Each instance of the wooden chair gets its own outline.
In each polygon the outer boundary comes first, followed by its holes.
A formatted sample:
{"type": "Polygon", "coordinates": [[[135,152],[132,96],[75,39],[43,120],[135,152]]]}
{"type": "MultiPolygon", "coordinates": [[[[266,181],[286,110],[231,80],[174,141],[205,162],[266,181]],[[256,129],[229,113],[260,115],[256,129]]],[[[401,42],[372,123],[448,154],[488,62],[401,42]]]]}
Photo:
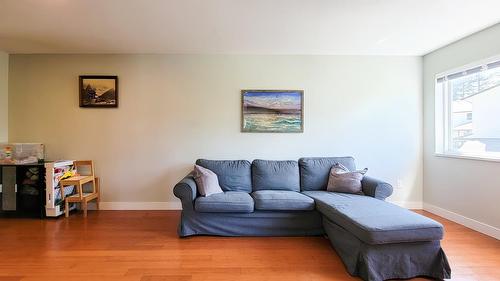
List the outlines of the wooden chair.
{"type": "Polygon", "coordinates": [[[69,215],[69,203],[81,203],[82,208],[84,212],[84,217],[87,217],[87,203],[92,200],[96,200],[96,206],[98,211],[99,207],[99,203],[100,199],[99,192],[99,178],[95,177],[95,173],[94,168],[93,161],[89,160],[84,161],[74,161],[74,166],[77,172],[74,176],[60,181],[61,194],[64,196],[64,186],[75,186],[77,193],[64,198],[65,204],[65,216],[68,217],[69,215]],[[90,168],[90,175],[79,175],[79,167],[83,167],[85,166],[90,168]],[[87,183],[92,183],[92,192],[83,192],[83,185],[87,183]]]}

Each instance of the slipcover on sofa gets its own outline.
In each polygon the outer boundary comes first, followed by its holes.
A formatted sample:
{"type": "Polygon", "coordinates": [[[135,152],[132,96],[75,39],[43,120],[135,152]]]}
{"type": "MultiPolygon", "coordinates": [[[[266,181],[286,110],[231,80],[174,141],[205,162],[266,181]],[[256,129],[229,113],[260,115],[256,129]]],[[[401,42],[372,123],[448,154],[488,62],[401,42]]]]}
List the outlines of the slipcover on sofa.
{"type": "Polygon", "coordinates": [[[224,161],[199,159],[196,163],[213,171],[218,176],[219,184],[224,192],[206,197],[199,196],[195,181],[191,174],[182,179],[174,188],[174,194],[181,199],[183,209],[178,231],[181,237],[197,235],[248,236],[310,236],[327,234],[334,248],[342,259],[349,273],[365,280],[382,280],[396,278],[409,278],[421,275],[442,279],[450,277],[450,269],[445,255],[440,246],[440,241],[443,236],[443,227],[438,222],[384,201],[392,192],[392,185],[370,177],[364,177],[362,184],[363,195],[327,192],[326,188],[331,167],[338,162],[351,170],[356,169],[353,157],[330,157],[328,158],[302,158],[297,161],[279,161],[255,160],[251,163],[245,160],[224,161]]]}

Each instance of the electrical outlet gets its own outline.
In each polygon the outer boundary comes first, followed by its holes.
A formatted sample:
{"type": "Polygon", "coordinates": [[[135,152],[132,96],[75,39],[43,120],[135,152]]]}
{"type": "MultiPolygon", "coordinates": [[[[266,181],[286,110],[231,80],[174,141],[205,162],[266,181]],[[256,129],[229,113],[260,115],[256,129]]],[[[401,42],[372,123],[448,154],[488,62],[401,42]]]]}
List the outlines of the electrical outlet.
{"type": "Polygon", "coordinates": [[[403,184],[401,179],[398,179],[397,182],[396,188],[398,189],[402,189],[403,188],[403,184]]]}

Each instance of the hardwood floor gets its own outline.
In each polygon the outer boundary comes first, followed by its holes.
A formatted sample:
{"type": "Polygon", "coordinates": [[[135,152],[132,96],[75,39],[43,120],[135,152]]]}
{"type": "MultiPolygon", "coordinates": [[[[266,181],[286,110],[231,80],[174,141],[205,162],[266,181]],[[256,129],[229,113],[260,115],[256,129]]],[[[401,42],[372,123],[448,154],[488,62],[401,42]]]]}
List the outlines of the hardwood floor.
{"type": "MultiPolygon", "coordinates": [[[[196,237],[180,239],[175,235],[180,212],[176,211],[91,211],[85,220],[81,213],[71,215],[68,219],[63,218],[43,220],[33,219],[0,219],[0,281],[63,280],[110,280],[172,281],[271,280],[359,280],[348,275],[341,261],[324,237],[284,237],[254,238],[196,237]]],[[[443,247],[448,256],[452,269],[453,280],[500,280],[500,241],[426,212],[418,212],[444,223],[446,232],[443,247]]]]}

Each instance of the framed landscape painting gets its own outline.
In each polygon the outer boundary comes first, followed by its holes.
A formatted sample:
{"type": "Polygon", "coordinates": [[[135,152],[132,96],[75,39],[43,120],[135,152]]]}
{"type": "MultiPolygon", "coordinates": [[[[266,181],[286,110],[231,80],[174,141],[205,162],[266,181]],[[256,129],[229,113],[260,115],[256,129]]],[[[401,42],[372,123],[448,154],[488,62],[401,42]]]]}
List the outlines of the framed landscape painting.
{"type": "Polygon", "coordinates": [[[264,132],[287,133],[299,133],[303,132],[303,90],[242,90],[242,132],[264,132]]]}
{"type": "Polygon", "coordinates": [[[85,76],[79,76],[79,93],[80,107],[101,107],[105,108],[114,107],[118,107],[118,76],[104,76],[89,75],[85,76]]]}

